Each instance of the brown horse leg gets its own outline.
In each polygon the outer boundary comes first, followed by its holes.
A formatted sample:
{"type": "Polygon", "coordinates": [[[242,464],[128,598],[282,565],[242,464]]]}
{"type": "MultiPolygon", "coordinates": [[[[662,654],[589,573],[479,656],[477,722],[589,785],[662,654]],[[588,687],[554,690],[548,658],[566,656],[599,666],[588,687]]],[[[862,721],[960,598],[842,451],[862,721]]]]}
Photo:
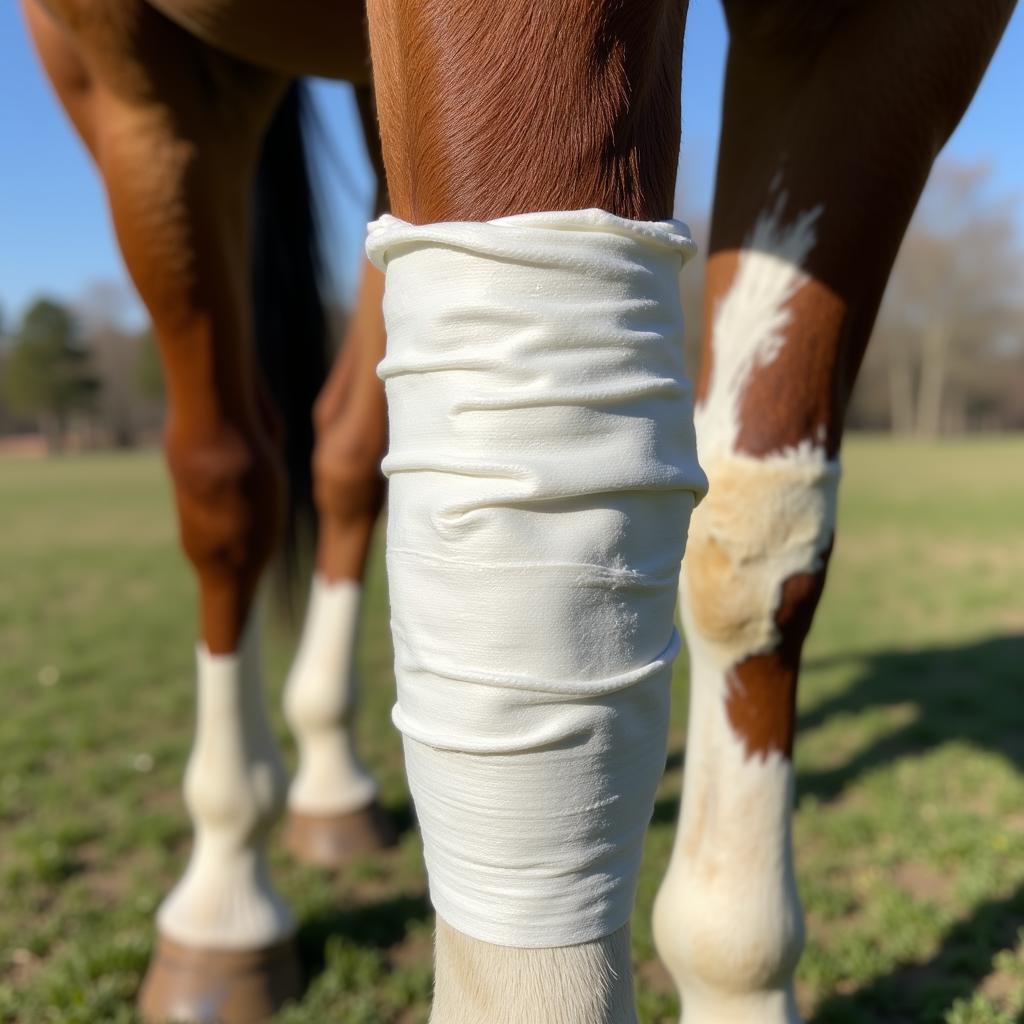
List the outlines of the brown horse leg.
{"type": "MultiPolygon", "coordinates": [[[[680,62],[684,12],[680,3],[652,0],[626,5],[599,0],[551,7],[527,2],[406,4],[392,0],[372,0],[369,12],[376,95],[394,214],[419,225],[450,221],[483,221],[520,213],[601,208],[623,218],[655,221],[670,216],[679,137],[680,62]]],[[[470,673],[490,671],[530,677],[542,649],[556,647],[569,608],[558,608],[506,663],[487,662],[481,648],[504,643],[525,604],[506,603],[506,586],[518,588],[533,549],[528,544],[512,553],[497,535],[484,546],[509,573],[482,558],[470,589],[483,577],[488,596],[450,616],[434,606],[465,594],[458,584],[408,589],[405,612],[396,605],[396,566],[419,564],[418,529],[442,538],[423,583],[457,578],[474,544],[469,531],[486,530],[503,515],[526,531],[558,529],[565,542],[563,568],[574,561],[576,539],[566,525],[575,513],[555,501],[538,508],[529,499],[504,511],[477,507],[474,487],[496,487],[508,459],[518,482],[534,479],[528,463],[565,438],[558,428],[529,442],[489,427],[477,387],[487,389],[486,403],[518,402],[515,382],[504,396],[490,373],[486,344],[457,348],[444,340],[464,337],[468,319],[488,316],[493,303],[500,336],[523,313],[522,344],[552,323],[528,321],[534,301],[545,309],[551,284],[532,278],[501,307],[506,286],[525,272],[516,262],[475,262],[453,254],[459,285],[437,281],[438,292],[402,292],[388,263],[386,311],[400,323],[427,307],[422,348],[410,340],[409,365],[400,356],[387,381],[392,429],[391,480],[389,559],[396,641],[407,635],[403,616],[433,615],[436,628],[420,632],[425,651],[470,673]],[[450,482],[472,511],[465,515],[443,504],[399,508],[398,493],[413,495],[419,470],[429,479],[450,482]],[[418,357],[449,381],[420,411],[423,423],[412,422],[400,396],[430,385],[430,370],[418,369],[418,357]],[[445,468],[469,453],[480,462],[483,485],[445,468]],[[455,446],[434,464],[436,431],[447,438],[464,429],[466,449],[455,446]],[[493,617],[493,629],[474,633],[474,620],[493,617]],[[437,303],[454,302],[451,326],[437,303]],[[447,327],[431,336],[433,314],[447,327]],[[466,529],[466,546],[447,539],[466,529]],[[461,308],[463,285],[469,289],[469,308],[461,308]],[[467,376],[457,377],[465,359],[467,376]]],[[[505,909],[503,899],[482,901],[489,916],[472,934],[438,915],[433,1023],[444,1024],[562,1021],[566,1024],[627,1024],[634,1020],[628,925],[614,924],[609,934],[553,942],[547,933],[524,940],[536,918],[505,909]]],[[[520,800],[522,794],[464,793],[439,764],[457,764],[456,772],[510,773],[525,763],[555,786],[566,784],[546,755],[560,745],[491,760],[473,758],[470,739],[456,749],[412,739],[406,730],[406,756],[422,757],[432,778],[415,792],[435,899],[456,890],[471,899],[479,890],[450,870],[439,889],[432,851],[502,874],[507,862],[492,848],[473,850],[473,822],[506,821],[510,832],[537,827],[530,815],[545,803],[541,798],[519,819],[505,800],[520,800]],[[457,831],[445,829],[445,807],[471,809],[457,831]],[[429,835],[424,812],[434,815],[429,835]]],[[[525,869],[509,888],[548,876],[547,863],[532,844],[573,842],[570,833],[603,818],[592,804],[576,818],[574,808],[555,801],[564,812],[556,836],[523,838],[517,853],[525,869]]],[[[493,372],[499,380],[503,367],[544,391],[552,380],[503,355],[493,372]]],[[[575,371],[562,371],[574,356],[566,354],[554,381],[571,388],[595,369],[585,355],[575,371]]],[[[493,240],[505,229],[500,225],[460,225],[451,230],[493,240]]],[[[664,762],[656,727],[646,733],[646,750],[653,753],[655,783],[664,762]]],[[[606,292],[591,305],[582,303],[571,329],[584,329],[606,292]]],[[[664,512],[680,544],[685,519],[674,506],[664,512]]],[[[556,400],[550,408],[536,397],[541,422],[564,415],[556,400]]],[[[414,653],[399,665],[401,706],[404,665],[429,672],[414,653]]],[[[622,801],[643,809],[648,797],[644,785],[622,801]]],[[[612,532],[607,557],[620,566],[619,535],[612,532]]],[[[668,596],[663,637],[671,633],[672,581],[668,596]]],[[[551,600],[545,585],[537,574],[535,602],[551,600]]],[[[614,244],[597,230],[602,243],[588,243],[569,231],[573,246],[614,244]]],[[[665,292],[647,308],[669,312],[665,292]]],[[[591,495],[582,494],[574,508],[590,509],[591,495]]],[[[418,268],[428,277],[437,265],[425,260],[418,268]]],[[[471,703],[480,696],[469,686],[460,691],[471,703]]],[[[584,789],[598,770],[590,777],[569,773],[584,789]]],[[[452,692],[438,675],[435,692],[452,692]]],[[[641,502],[657,501],[644,484],[641,502]]],[[[490,328],[482,327],[479,341],[491,341],[490,328]]],[[[468,728],[494,728],[478,718],[468,728]]],[[[389,321],[389,361],[395,334],[389,321]]],[[[583,590],[579,587],[565,599],[571,604],[583,590]]],[[[622,381],[600,384],[604,394],[622,381]]],[[[421,713],[432,713],[424,692],[421,713]]],[[[550,869],[558,875],[569,857],[550,869]]],[[[673,408],[686,418],[682,399],[673,408]]],[[[574,669],[561,670],[574,683],[574,669]]],[[[604,495],[596,504],[617,500],[604,495]]]]}
{"type": "MultiPolygon", "coordinates": [[[[184,549],[197,572],[200,594],[199,723],[184,790],[197,833],[187,874],[159,910],[159,946],[141,995],[142,1012],[151,1020],[250,1021],[262,1019],[299,988],[290,914],[270,884],[265,855],[266,834],[284,799],[284,777],[263,707],[256,624],[251,624],[254,591],[279,534],[283,503],[283,472],[259,410],[248,316],[248,190],[261,138],[285,82],[209,50],[153,10],[132,0],[116,7],[65,0],[51,4],[67,30],[65,61],[54,60],[55,33],[49,32],[41,54],[97,159],[126,263],[152,318],[164,365],[170,407],[165,437],[184,549]],[[70,66],[87,71],[88,88],[60,71],[70,66]]],[[[44,13],[29,6],[30,20],[38,32],[44,13]]]]}
{"type": "Polygon", "coordinates": [[[375,371],[384,354],[385,336],[381,304],[383,296],[383,274],[367,262],[364,266],[357,301],[334,369],[313,410],[318,442],[315,454],[316,491],[320,523],[317,553],[317,571],[327,580],[362,579],[375,523],[383,504],[384,486],[379,467],[386,448],[386,415],[383,386],[375,371]]]}
{"type": "MultiPolygon", "coordinates": [[[[285,710],[299,747],[299,766],[289,794],[286,845],[299,860],[330,868],[341,867],[348,859],[393,844],[397,834],[376,800],[376,785],[354,754],[351,727],[356,695],[355,646],[363,577],[372,536],[384,500],[384,482],[379,469],[386,445],[387,425],[383,385],[375,371],[384,354],[385,338],[382,309],[383,274],[366,261],[356,302],[335,365],[313,409],[317,440],[314,458],[315,488],[319,521],[316,571],[302,641],[285,690],[285,710]]],[[[357,87],[365,140],[380,182],[375,213],[383,212],[386,194],[370,88],[357,87]]]]}
{"type": "Polygon", "coordinates": [[[655,940],[681,991],[685,1024],[791,1024],[799,1020],[791,980],[804,941],[802,916],[794,878],[790,831],[795,690],[801,650],[821,592],[832,542],[842,417],[899,243],[938,150],[963,113],[1013,6],[1007,2],[967,8],[955,2],[890,5],[820,5],[810,23],[801,2],[760,5],[734,0],[725,4],[731,35],[707,285],[704,349],[696,418],[699,451],[710,482],[709,496],[693,516],[681,592],[691,663],[691,708],[681,822],[669,869],[655,907],[655,940]]]}
{"type": "MultiPolygon", "coordinates": [[[[383,503],[384,488],[379,465],[386,448],[386,412],[383,386],[375,370],[384,356],[386,339],[382,308],[384,282],[382,273],[364,260],[357,300],[343,339],[339,356],[313,410],[318,445],[314,455],[317,503],[320,522],[317,552],[317,571],[328,581],[362,579],[374,527],[383,503]]],[[[387,193],[371,89],[367,86],[356,86],[355,90],[365,142],[378,182],[374,204],[374,217],[387,210],[387,193]]]]}

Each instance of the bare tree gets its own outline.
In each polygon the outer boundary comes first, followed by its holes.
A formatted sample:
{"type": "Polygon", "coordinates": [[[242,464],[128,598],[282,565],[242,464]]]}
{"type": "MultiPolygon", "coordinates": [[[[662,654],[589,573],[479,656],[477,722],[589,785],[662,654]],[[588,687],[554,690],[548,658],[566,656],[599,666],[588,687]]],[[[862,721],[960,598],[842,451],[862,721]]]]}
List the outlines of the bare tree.
{"type": "Polygon", "coordinates": [[[138,302],[127,287],[117,282],[99,281],[90,285],[75,304],[76,320],[81,326],[83,340],[90,353],[92,367],[99,384],[95,405],[96,420],[105,441],[119,447],[132,447],[137,443],[139,431],[152,417],[147,415],[154,396],[144,391],[141,366],[148,356],[145,333],[137,328],[138,302]]]}
{"type": "Polygon", "coordinates": [[[108,441],[121,449],[136,445],[140,400],[137,383],[137,365],[140,346],[136,338],[109,325],[104,327],[95,327],[85,340],[90,350],[93,367],[100,384],[96,405],[97,419],[108,441]]]}
{"type": "Polygon", "coordinates": [[[999,391],[999,353],[1021,338],[1022,258],[1017,237],[1016,198],[994,197],[989,164],[964,164],[945,159],[937,165],[897,259],[879,317],[874,348],[865,366],[865,377],[876,382],[885,374],[892,430],[929,437],[964,429],[969,421],[973,396],[986,389],[994,395],[999,391]]]}

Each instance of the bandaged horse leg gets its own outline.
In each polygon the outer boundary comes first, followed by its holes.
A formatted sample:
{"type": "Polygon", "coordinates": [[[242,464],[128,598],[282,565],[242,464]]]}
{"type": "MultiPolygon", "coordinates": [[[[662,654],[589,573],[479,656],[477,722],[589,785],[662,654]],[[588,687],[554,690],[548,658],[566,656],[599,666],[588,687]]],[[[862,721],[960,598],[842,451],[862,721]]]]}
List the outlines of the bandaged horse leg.
{"type": "MultiPolygon", "coordinates": [[[[265,837],[284,800],[284,775],[265,715],[253,603],[258,582],[280,532],[284,503],[283,469],[261,412],[251,346],[247,282],[248,189],[264,130],[284,89],[283,81],[210,51],[146,5],[80,5],[74,0],[55,0],[49,5],[68,27],[60,27],[39,7],[28,7],[30,23],[49,40],[43,60],[61,38],[88,69],[87,87],[78,80],[69,107],[103,174],[114,222],[127,265],[152,318],[164,366],[169,408],[165,440],[183,546],[198,576],[202,636],[198,654],[198,727],[184,789],[196,836],[187,871],[159,910],[157,949],[139,997],[147,1019],[234,1022],[261,1020],[301,987],[292,941],[294,921],[268,878],[265,837]]],[[[62,96],[68,85],[55,66],[54,84],[62,96]]]]}
{"type": "Polygon", "coordinates": [[[803,943],[802,915],[795,880],[790,830],[795,691],[801,650],[821,592],[833,536],[843,413],[893,259],[940,141],[956,123],[998,36],[997,18],[980,35],[969,11],[944,5],[946,24],[936,36],[935,8],[915,4],[914,49],[897,49],[887,66],[876,46],[910,10],[842,9],[842,33],[831,33],[829,12],[838,19],[841,5],[824,8],[812,31],[783,4],[726,3],[732,34],[707,280],[705,338],[696,414],[698,449],[711,488],[692,521],[679,595],[691,661],[691,703],[681,818],[677,839],[655,909],[656,946],[680,988],[684,1024],[797,1024],[792,977],[803,943]],[[849,107],[847,66],[872,66],[871,86],[849,107]],[[794,64],[813,52],[813,73],[796,73],[794,64]],[[899,147],[904,159],[894,167],[890,147],[899,147]]]}
{"type": "MultiPolygon", "coordinates": [[[[397,837],[393,825],[377,803],[377,786],[354,752],[352,722],[356,701],[355,649],[363,579],[369,547],[384,498],[384,481],[379,468],[386,446],[387,428],[383,386],[375,371],[384,354],[385,339],[382,310],[383,274],[368,262],[364,266],[357,301],[332,372],[313,410],[317,439],[314,461],[315,488],[319,521],[316,567],[301,644],[285,689],[285,713],[297,741],[299,756],[298,770],[289,792],[289,809],[285,839],[290,850],[300,860],[330,868],[342,866],[349,858],[391,845],[397,837]]],[[[368,153],[382,183],[379,145],[368,87],[357,89],[368,153]]],[[[387,191],[379,185],[375,213],[383,211],[387,191]]]]}
{"type": "Polygon", "coordinates": [[[595,4],[547,13],[533,4],[403,5],[386,1],[370,4],[371,41],[390,190],[396,215],[371,226],[367,253],[386,273],[387,355],[382,365],[390,416],[388,561],[399,693],[396,708],[438,922],[433,1024],[627,1024],[634,1020],[628,927],[642,842],[664,763],[670,665],[676,649],[671,607],[687,519],[705,483],[695,459],[689,392],[681,364],[678,272],[692,245],[682,225],[668,221],[677,151],[681,14],[677,4],[595,4]]]}
{"type": "MultiPolygon", "coordinates": [[[[499,947],[533,947],[535,970],[571,964],[549,948],[591,944],[586,961],[592,970],[606,961],[591,945],[599,939],[621,953],[629,944],[619,933],[630,917],[642,843],[664,762],[669,682],[676,645],[672,616],[683,532],[703,480],[695,458],[687,383],[683,374],[677,276],[690,241],[677,225],[627,221],[599,211],[530,214],[480,223],[413,225],[386,218],[371,228],[369,251],[387,273],[388,354],[379,370],[386,382],[391,419],[388,560],[399,693],[394,718],[404,736],[406,765],[423,835],[433,902],[441,919],[462,937],[439,944],[436,1021],[491,1019],[514,975],[453,977],[459,965],[499,965],[493,956],[441,958],[478,940],[499,947]]],[[[567,1020],[621,1021],[628,994],[605,975],[601,986],[570,971],[566,989],[589,995],[567,1020]]],[[[518,1020],[545,1020],[538,1005],[518,1020]]],[[[511,962],[529,972],[530,957],[517,954],[511,962]]]]}

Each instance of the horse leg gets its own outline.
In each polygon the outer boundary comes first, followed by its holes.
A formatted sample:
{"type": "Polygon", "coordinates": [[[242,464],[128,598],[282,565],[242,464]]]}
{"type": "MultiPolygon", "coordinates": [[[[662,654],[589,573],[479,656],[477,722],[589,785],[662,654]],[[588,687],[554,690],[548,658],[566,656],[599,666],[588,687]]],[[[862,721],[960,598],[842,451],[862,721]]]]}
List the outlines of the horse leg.
{"type": "Polygon", "coordinates": [[[893,260],[936,153],[966,107],[1008,16],[1009,2],[968,9],[955,3],[878,6],[824,5],[810,19],[798,17],[800,3],[761,5],[726,0],[731,37],[707,279],[704,350],[696,416],[698,447],[710,484],[709,496],[694,513],[680,591],[691,662],[691,706],[680,826],[654,914],[656,943],[681,992],[685,1024],[793,1024],[800,1020],[793,993],[793,974],[803,943],[803,920],[795,882],[790,830],[795,693],[801,651],[822,589],[833,536],[843,414],[893,260]]]}
{"type": "MultiPolygon", "coordinates": [[[[248,189],[266,126],[286,83],[210,50],[145,5],[97,6],[68,1],[51,4],[68,30],[65,38],[89,76],[89,123],[85,128],[107,189],[111,213],[127,266],[152,317],[165,371],[169,406],[165,440],[183,546],[198,576],[202,641],[198,653],[198,728],[185,782],[185,796],[196,830],[188,871],[159,910],[159,944],[140,997],[143,1014],[152,1020],[247,1021],[262,1019],[299,989],[291,914],[269,882],[265,838],[284,798],[284,775],[264,711],[254,601],[258,582],[280,532],[283,515],[284,474],[260,411],[249,319],[248,266],[248,189]]],[[[30,19],[36,27],[49,15],[29,5],[30,19]]],[[[57,93],[67,95],[67,82],[55,72],[57,93]]]]}
{"type": "MultiPolygon", "coordinates": [[[[313,409],[317,440],[314,458],[315,490],[319,520],[316,574],[313,581],[302,641],[285,690],[285,713],[298,743],[299,766],[290,790],[286,843],[297,859],[327,867],[338,867],[351,857],[391,845],[396,839],[394,828],[376,802],[376,785],[354,753],[351,729],[356,690],[355,646],[362,585],[371,538],[385,495],[380,468],[387,437],[384,391],[375,369],[384,356],[385,338],[382,310],[383,274],[367,262],[364,266],[357,300],[334,368],[313,409]]],[[[383,173],[369,87],[357,87],[365,138],[379,177],[377,214],[384,208],[383,173]]]]}
{"type": "Polygon", "coordinates": [[[388,563],[398,686],[395,722],[403,733],[407,771],[419,818],[437,923],[433,1024],[627,1024],[634,1020],[628,924],[642,842],[664,762],[676,582],[689,511],[705,483],[695,460],[689,390],[682,372],[678,272],[692,246],[680,225],[653,222],[670,215],[677,155],[683,13],[678,3],[648,0],[627,6],[602,0],[580,5],[405,3],[376,0],[369,5],[371,47],[390,195],[396,215],[371,225],[367,253],[386,273],[387,356],[381,365],[390,415],[388,563]]]}

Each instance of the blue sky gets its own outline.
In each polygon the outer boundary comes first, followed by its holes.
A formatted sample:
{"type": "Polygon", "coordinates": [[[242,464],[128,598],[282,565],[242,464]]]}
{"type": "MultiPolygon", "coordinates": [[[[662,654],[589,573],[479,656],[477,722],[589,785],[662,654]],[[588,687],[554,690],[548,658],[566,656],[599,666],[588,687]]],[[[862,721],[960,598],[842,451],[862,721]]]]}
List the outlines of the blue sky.
{"type": "MultiPolygon", "coordinates": [[[[27,41],[16,2],[0,1],[0,128],[4,133],[0,158],[0,308],[8,325],[19,315],[27,301],[44,292],[72,302],[95,283],[127,280],[108,222],[104,198],[95,173],[50,92],[27,41]]],[[[992,188],[1000,194],[1024,194],[1024,135],[1019,126],[1019,112],[1024,93],[1024,12],[1017,12],[973,104],[945,151],[961,161],[990,161],[993,167],[992,188]]],[[[726,38],[718,0],[692,0],[684,63],[684,153],[686,190],[678,216],[703,217],[709,202],[720,111],[720,95],[726,38]]],[[[357,123],[346,87],[318,82],[317,93],[335,154],[349,166],[348,182],[356,184],[361,195],[349,196],[343,178],[327,163],[322,178],[328,192],[330,249],[336,288],[344,296],[349,290],[359,258],[370,174],[353,143],[357,123]]]]}

